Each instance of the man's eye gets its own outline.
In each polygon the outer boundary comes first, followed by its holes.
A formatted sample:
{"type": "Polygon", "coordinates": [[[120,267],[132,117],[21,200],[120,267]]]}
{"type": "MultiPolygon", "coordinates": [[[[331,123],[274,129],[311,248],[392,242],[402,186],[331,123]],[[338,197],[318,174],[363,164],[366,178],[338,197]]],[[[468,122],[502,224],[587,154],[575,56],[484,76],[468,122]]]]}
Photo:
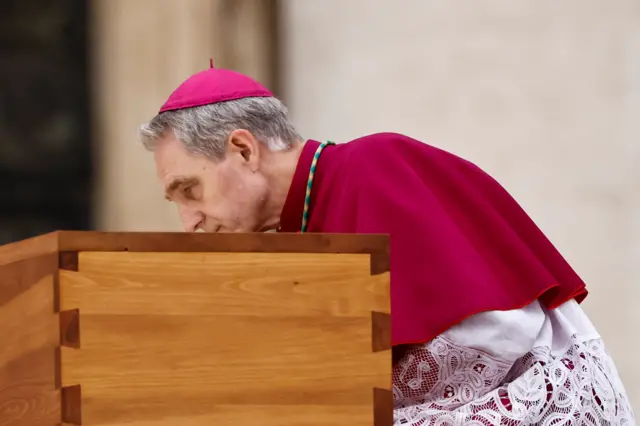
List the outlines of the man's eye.
{"type": "Polygon", "coordinates": [[[185,198],[190,199],[194,199],[193,189],[192,187],[188,187],[183,189],[183,194],[185,198]]]}

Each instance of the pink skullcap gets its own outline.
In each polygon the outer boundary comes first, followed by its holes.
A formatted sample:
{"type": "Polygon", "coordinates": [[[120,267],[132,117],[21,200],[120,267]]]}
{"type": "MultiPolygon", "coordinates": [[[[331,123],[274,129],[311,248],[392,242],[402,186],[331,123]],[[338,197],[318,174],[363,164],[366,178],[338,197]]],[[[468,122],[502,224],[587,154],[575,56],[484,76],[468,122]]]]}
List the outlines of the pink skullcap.
{"type": "Polygon", "coordinates": [[[249,77],[231,70],[211,68],[191,76],[175,89],[161,108],[160,112],[200,106],[221,102],[250,97],[273,97],[272,93],[256,81],[249,77]]]}

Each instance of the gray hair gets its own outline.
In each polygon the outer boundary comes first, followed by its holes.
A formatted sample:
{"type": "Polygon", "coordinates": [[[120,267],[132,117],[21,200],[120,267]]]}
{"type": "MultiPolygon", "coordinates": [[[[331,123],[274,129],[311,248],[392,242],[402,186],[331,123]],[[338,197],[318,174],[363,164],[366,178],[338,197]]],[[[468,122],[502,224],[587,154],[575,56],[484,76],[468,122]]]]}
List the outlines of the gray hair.
{"type": "Polygon", "coordinates": [[[221,160],[225,157],[227,139],[231,132],[237,129],[245,129],[272,151],[282,151],[288,149],[297,141],[302,139],[288,119],[288,111],[284,104],[275,97],[250,97],[190,108],[168,111],[158,114],[148,123],[140,127],[140,134],[143,145],[150,151],[154,150],[158,143],[170,130],[182,142],[188,152],[198,155],[203,155],[214,160],[221,160]]]}

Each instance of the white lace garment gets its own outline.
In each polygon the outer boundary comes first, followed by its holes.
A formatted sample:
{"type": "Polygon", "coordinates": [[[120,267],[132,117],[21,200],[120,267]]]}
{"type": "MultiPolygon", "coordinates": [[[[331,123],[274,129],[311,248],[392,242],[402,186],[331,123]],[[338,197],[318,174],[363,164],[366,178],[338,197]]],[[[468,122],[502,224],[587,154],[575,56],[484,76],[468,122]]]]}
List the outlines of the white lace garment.
{"type": "Polygon", "coordinates": [[[577,303],[572,300],[551,311],[546,310],[537,302],[518,310],[503,312],[492,311],[473,316],[424,345],[411,346],[395,367],[393,372],[394,412],[394,426],[444,426],[463,425],[467,426],[530,425],[556,426],[563,425],[635,425],[633,414],[624,389],[613,362],[596,330],[577,303]]]}

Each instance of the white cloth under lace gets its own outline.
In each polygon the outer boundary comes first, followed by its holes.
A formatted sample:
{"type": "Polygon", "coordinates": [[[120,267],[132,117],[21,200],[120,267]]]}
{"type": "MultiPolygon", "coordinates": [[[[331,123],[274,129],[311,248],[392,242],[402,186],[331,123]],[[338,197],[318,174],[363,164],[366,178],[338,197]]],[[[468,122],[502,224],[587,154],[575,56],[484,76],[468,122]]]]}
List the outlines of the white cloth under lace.
{"type": "Polygon", "coordinates": [[[598,333],[575,301],[571,301],[549,312],[536,302],[521,310],[505,312],[489,312],[473,316],[426,344],[411,347],[394,367],[393,381],[395,426],[460,425],[476,426],[521,425],[635,425],[633,414],[622,383],[598,333]]]}

